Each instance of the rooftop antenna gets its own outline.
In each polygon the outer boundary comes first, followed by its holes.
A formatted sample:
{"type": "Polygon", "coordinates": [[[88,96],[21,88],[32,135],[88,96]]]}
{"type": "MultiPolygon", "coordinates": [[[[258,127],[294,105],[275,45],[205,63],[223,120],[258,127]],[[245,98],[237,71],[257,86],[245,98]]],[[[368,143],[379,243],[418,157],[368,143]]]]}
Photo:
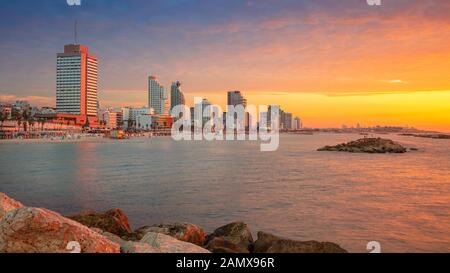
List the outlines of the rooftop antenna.
{"type": "Polygon", "coordinates": [[[75,44],[78,44],[78,39],[77,35],[78,37],[77,30],[77,20],[75,20],[74,29],[74,38],[75,44]]]}

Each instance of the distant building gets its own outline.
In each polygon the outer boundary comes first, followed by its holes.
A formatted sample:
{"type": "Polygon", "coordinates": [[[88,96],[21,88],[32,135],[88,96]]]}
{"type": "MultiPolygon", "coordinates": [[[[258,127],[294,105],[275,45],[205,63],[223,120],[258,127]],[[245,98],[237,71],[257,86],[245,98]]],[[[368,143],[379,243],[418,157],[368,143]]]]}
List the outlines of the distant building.
{"type": "Polygon", "coordinates": [[[92,117],[97,117],[98,113],[98,60],[94,55],[90,55],[87,46],[71,44],[64,47],[64,53],[57,54],[57,73],[56,78],[57,82],[56,99],[56,103],[57,113],[66,114],[80,115],[92,117]]]}
{"type": "Polygon", "coordinates": [[[272,128],[272,108],[275,112],[277,108],[279,113],[278,122],[278,128],[276,129],[283,129],[284,127],[284,120],[283,115],[284,117],[284,112],[279,105],[270,105],[268,106],[267,117],[267,129],[271,130],[276,128],[272,128]]]}
{"type": "Polygon", "coordinates": [[[298,130],[302,129],[303,125],[301,119],[299,117],[295,117],[293,121],[293,130],[298,130]]]}
{"type": "MultiPolygon", "coordinates": [[[[242,105],[244,109],[247,107],[247,101],[244,97],[241,91],[229,91],[227,94],[227,106],[235,106],[242,105]]],[[[251,118],[249,114],[250,113],[245,113],[245,118],[244,125],[247,130],[249,128],[249,124],[251,124],[251,118]]],[[[235,115],[234,119],[236,120],[237,116],[235,115]]]]}
{"type": "Polygon", "coordinates": [[[227,105],[237,106],[238,105],[243,105],[244,109],[247,105],[247,100],[245,99],[240,91],[229,91],[227,94],[227,105]]]}
{"type": "Polygon", "coordinates": [[[163,129],[167,130],[172,128],[173,123],[173,119],[171,116],[165,115],[145,114],[141,114],[143,115],[138,115],[136,119],[136,129],[141,130],[147,131],[148,130],[155,130],[155,129],[159,130],[163,129]]]}
{"type": "Polygon", "coordinates": [[[41,114],[53,114],[57,113],[57,111],[55,107],[42,107],[39,112],[41,114]]]}
{"type": "Polygon", "coordinates": [[[261,129],[266,129],[268,128],[267,124],[268,126],[268,112],[260,112],[259,117],[258,127],[261,129]]]}
{"type": "Polygon", "coordinates": [[[155,76],[150,76],[149,79],[149,85],[148,83],[149,93],[148,97],[149,99],[149,108],[153,108],[155,112],[155,114],[163,114],[167,115],[169,114],[169,110],[170,104],[168,96],[163,86],[159,82],[155,76]]]}
{"type": "Polygon", "coordinates": [[[287,112],[284,112],[283,115],[283,119],[282,123],[283,125],[283,129],[287,130],[291,130],[293,129],[292,127],[293,121],[292,114],[287,112]]]}
{"type": "Polygon", "coordinates": [[[122,110],[123,128],[126,129],[131,129],[136,128],[137,124],[137,117],[141,115],[150,115],[155,114],[153,108],[145,107],[138,108],[124,107],[122,110]]]}
{"type": "Polygon", "coordinates": [[[181,90],[181,82],[177,81],[177,82],[172,83],[171,90],[171,97],[170,101],[171,105],[170,110],[172,110],[175,106],[180,105],[185,105],[185,99],[184,95],[181,90]]]}
{"type": "Polygon", "coordinates": [[[190,108],[191,114],[191,122],[193,126],[198,128],[199,127],[203,128],[206,123],[213,117],[213,114],[211,112],[209,117],[204,117],[203,114],[207,108],[208,107],[212,105],[207,99],[204,99],[200,102],[198,102],[194,105],[195,106],[190,108]],[[195,116],[195,112],[196,110],[201,111],[202,119],[201,117],[202,122],[201,124],[197,123],[196,124],[195,116]]]}
{"type": "Polygon", "coordinates": [[[111,108],[109,109],[103,110],[99,110],[99,118],[102,123],[106,128],[110,129],[114,129],[121,128],[122,126],[122,115],[123,117],[122,111],[118,111],[111,108]]]}

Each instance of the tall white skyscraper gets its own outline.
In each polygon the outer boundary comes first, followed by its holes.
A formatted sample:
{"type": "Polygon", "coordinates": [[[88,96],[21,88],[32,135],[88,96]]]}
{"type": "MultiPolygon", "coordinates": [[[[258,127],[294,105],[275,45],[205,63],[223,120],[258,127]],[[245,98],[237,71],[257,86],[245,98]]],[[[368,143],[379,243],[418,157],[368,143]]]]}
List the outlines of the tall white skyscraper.
{"type": "Polygon", "coordinates": [[[169,100],[168,95],[163,86],[159,82],[155,76],[150,76],[149,79],[149,107],[154,109],[156,115],[157,114],[169,114],[169,102],[170,104],[169,100]]]}
{"type": "Polygon", "coordinates": [[[64,46],[64,53],[57,54],[57,76],[56,107],[58,113],[89,116],[93,117],[97,117],[98,113],[98,62],[96,56],[90,55],[86,46],[73,44],[64,46]]]}

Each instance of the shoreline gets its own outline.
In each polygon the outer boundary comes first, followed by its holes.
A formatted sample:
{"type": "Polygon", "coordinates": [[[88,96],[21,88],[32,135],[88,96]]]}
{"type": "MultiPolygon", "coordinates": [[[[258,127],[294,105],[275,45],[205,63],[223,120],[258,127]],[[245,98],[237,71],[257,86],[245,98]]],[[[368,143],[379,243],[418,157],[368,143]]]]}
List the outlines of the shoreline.
{"type": "Polygon", "coordinates": [[[56,212],[41,208],[28,207],[5,194],[0,191],[0,253],[72,253],[74,245],[79,249],[76,253],[237,253],[246,254],[269,253],[349,253],[337,244],[330,242],[306,241],[298,241],[280,237],[259,230],[255,241],[250,226],[243,222],[233,222],[218,228],[208,235],[202,227],[191,223],[181,222],[158,224],[152,224],[133,230],[128,222],[128,218],[122,210],[117,208],[111,209],[105,212],[90,212],[69,216],[62,216],[56,212]]]}

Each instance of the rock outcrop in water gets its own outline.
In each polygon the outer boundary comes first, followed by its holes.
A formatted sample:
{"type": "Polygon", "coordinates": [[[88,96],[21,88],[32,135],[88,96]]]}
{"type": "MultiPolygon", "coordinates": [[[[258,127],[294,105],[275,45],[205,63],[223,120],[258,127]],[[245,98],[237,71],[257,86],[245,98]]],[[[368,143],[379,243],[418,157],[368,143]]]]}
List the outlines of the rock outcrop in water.
{"type": "Polygon", "coordinates": [[[440,134],[436,133],[432,134],[412,134],[406,133],[404,134],[400,134],[403,136],[409,136],[423,138],[440,139],[450,139],[450,135],[448,134],[440,134]]]}
{"type": "Polygon", "coordinates": [[[144,227],[132,232],[126,216],[120,209],[111,210],[105,213],[89,213],[71,217],[83,223],[64,217],[55,212],[40,208],[33,208],[27,207],[0,192],[0,212],[4,215],[0,219],[0,253],[67,253],[78,249],[69,247],[71,243],[77,242],[80,253],[235,253],[338,253],[347,252],[334,243],[322,243],[314,241],[302,242],[279,238],[271,234],[258,232],[258,240],[254,242],[249,226],[241,222],[232,223],[218,228],[211,234],[207,236],[201,227],[187,223],[163,224],[144,227]]]}
{"type": "Polygon", "coordinates": [[[393,141],[388,139],[376,138],[365,138],[333,146],[326,146],[322,148],[318,149],[318,151],[329,151],[340,152],[363,153],[403,153],[407,152],[407,149],[401,145],[393,141]]]}

